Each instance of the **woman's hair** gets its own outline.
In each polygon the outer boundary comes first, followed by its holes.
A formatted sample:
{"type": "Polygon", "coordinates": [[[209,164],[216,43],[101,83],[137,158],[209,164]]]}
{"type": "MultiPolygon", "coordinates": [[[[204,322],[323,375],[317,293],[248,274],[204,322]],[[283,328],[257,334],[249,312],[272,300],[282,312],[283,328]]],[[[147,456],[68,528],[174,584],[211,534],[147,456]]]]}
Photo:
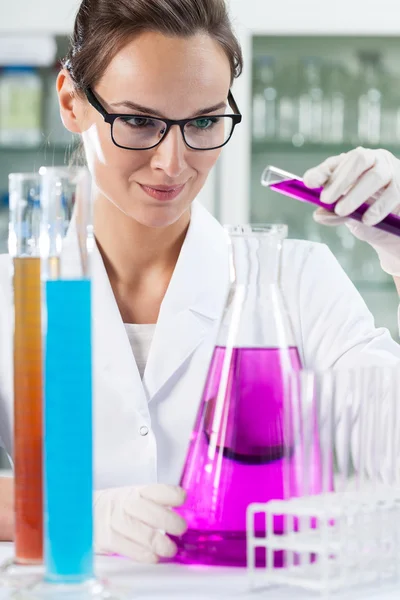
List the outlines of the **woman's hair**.
{"type": "Polygon", "coordinates": [[[64,63],[70,74],[77,90],[83,90],[94,85],[101,77],[113,58],[132,37],[146,31],[158,32],[167,36],[188,37],[201,32],[207,33],[220,44],[228,57],[231,69],[231,81],[240,75],[243,65],[241,49],[238,40],[233,32],[224,0],[83,0],[77,14],[69,51],[64,63]]]}

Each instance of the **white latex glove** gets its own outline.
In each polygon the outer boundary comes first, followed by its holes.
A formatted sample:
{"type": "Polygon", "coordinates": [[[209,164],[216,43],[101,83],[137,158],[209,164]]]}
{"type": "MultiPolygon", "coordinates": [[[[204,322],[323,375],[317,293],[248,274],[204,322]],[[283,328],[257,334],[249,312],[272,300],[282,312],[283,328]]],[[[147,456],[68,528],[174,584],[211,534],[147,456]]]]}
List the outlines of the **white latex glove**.
{"type": "Polygon", "coordinates": [[[95,551],[101,554],[107,554],[114,553],[123,555],[139,562],[156,563],[160,557],[173,557],[177,550],[176,544],[165,534],[178,535],[184,534],[186,527],[185,520],[170,508],[180,506],[185,500],[186,494],[182,488],[163,484],[153,484],[147,486],[112,488],[95,492],[94,505],[95,551]]]}
{"type": "Polygon", "coordinates": [[[303,179],[306,186],[312,188],[323,186],[321,201],[328,204],[336,203],[335,214],[320,208],[314,213],[314,218],[317,222],[327,225],[338,225],[344,223],[357,238],[370,244],[377,253],[383,270],[393,276],[400,276],[400,238],[371,226],[383,220],[389,213],[400,214],[400,161],[389,152],[383,149],[373,150],[360,147],[340,155],[331,157],[318,166],[307,171],[304,175],[303,179]],[[364,215],[363,222],[345,218],[365,202],[369,202],[371,206],[364,215]]]}

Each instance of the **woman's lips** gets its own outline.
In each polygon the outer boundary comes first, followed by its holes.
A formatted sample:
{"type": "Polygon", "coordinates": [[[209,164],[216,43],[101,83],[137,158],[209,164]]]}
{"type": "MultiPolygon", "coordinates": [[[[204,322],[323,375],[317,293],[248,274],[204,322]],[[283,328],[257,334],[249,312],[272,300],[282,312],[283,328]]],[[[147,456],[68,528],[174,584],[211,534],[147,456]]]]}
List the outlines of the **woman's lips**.
{"type": "Polygon", "coordinates": [[[156,187],[140,184],[140,186],[146,194],[153,198],[157,200],[164,201],[172,200],[176,198],[184,188],[185,184],[178,186],[160,186],[156,187]]]}

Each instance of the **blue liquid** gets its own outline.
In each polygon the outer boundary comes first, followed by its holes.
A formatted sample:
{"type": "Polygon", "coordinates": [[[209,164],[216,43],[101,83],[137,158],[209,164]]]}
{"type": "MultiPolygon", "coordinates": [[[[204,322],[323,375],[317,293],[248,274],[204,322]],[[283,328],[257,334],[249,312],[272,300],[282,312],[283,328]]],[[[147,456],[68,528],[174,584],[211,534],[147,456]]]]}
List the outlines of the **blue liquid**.
{"type": "Polygon", "coordinates": [[[92,362],[91,339],[91,285],[89,280],[56,280],[46,282],[47,330],[45,349],[44,464],[44,555],[46,580],[55,583],[78,583],[93,578],[92,451],[92,362]]]}

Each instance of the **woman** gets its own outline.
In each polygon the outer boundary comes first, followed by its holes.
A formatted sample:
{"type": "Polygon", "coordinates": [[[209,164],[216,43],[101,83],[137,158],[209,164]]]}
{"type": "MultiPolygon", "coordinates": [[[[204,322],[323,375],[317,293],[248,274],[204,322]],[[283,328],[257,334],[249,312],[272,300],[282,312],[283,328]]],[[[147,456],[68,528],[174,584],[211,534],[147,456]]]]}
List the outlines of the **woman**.
{"type": "MultiPolygon", "coordinates": [[[[97,246],[94,258],[95,406],[96,550],[122,553],[136,560],[151,561],[175,554],[176,546],[163,532],[180,535],[186,523],[169,508],[184,502],[184,491],[172,485],[178,481],[213,347],[228,287],[228,255],[223,229],[196,201],[196,197],[241,116],[229,89],[242,67],[241,52],[230,26],[223,0],[84,0],[77,16],[71,48],[57,83],[62,119],[68,130],[81,135],[95,190],[95,227],[97,246]]],[[[373,319],[359,295],[326,247],[306,242],[287,241],[283,255],[282,281],[297,341],[305,366],[323,369],[342,365],[399,364],[400,350],[386,330],[374,328],[373,319]]],[[[400,183],[399,163],[388,152],[359,150],[331,160],[307,174],[308,181],[322,186],[329,180],[324,192],[332,202],[357,179],[357,186],[343,198],[340,206],[344,215],[384,186],[386,190],[370,211],[383,207],[378,219],[398,202],[386,202],[389,190],[400,183]]],[[[12,373],[12,307],[8,257],[0,257],[0,355],[1,439],[11,454],[12,373]]],[[[400,275],[399,242],[364,225],[362,235],[380,251],[383,267],[394,275],[400,275]]],[[[3,482],[2,537],[12,536],[10,484],[3,482]]]]}

